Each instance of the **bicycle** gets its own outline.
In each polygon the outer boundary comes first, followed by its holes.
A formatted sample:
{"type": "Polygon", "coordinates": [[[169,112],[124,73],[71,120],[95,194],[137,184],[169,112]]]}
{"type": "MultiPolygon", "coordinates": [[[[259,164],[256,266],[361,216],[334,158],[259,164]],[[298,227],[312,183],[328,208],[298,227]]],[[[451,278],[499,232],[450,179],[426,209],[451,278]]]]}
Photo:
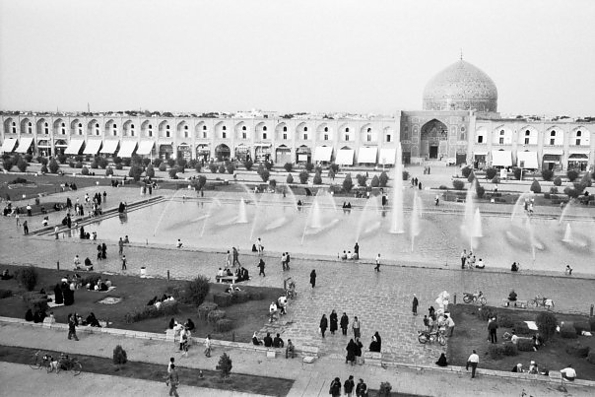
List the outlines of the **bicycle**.
{"type": "Polygon", "coordinates": [[[45,368],[49,372],[50,365],[49,358],[46,354],[41,354],[43,353],[39,350],[33,354],[33,361],[29,366],[33,369],[40,370],[38,369],[45,368]]]}
{"type": "Polygon", "coordinates": [[[69,371],[69,370],[73,371],[74,375],[75,376],[79,375],[82,371],[83,368],[81,363],[80,363],[76,357],[71,358],[66,355],[61,357],[58,363],[58,371],[61,370],[69,371]]]}
{"type": "Polygon", "coordinates": [[[544,297],[540,297],[538,294],[534,299],[528,301],[528,305],[533,308],[545,307],[548,311],[549,310],[553,309],[555,305],[553,300],[549,298],[544,297]]]}
{"type": "Polygon", "coordinates": [[[463,299],[464,303],[480,303],[482,306],[487,305],[487,300],[484,295],[482,291],[479,291],[475,293],[470,293],[464,292],[463,295],[463,299]]]}

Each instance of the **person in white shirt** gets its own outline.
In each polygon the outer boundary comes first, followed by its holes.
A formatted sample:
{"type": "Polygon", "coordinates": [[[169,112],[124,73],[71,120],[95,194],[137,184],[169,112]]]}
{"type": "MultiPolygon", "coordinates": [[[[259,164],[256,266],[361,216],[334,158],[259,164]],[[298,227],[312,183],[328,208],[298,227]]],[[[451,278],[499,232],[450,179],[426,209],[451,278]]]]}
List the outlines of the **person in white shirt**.
{"type": "Polygon", "coordinates": [[[571,365],[568,365],[568,366],[560,371],[562,375],[563,378],[569,381],[574,381],[577,375],[576,376],[576,371],[573,369],[571,365]]]}
{"type": "Polygon", "coordinates": [[[473,352],[469,357],[467,361],[466,370],[468,370],[470,365],[472,369],[472,378],[476,378],[475,377],[476,370],[479,362],[479,357],[476,352],[476,350],[473,350],[473,352]]]}
{"type": "Polygon", "coordinates": [[[448,337],[452,337],[454,331],[455,323],[453,319],[449,315],[445,315],[445,319],[447,328],[446,336],[448,337]]]}
{"type": "Polygon", "coordinates": [[[182,243],[180,239],[177,239],[176,247],[179,248],[181,248],[183,244],[182,243]]]}

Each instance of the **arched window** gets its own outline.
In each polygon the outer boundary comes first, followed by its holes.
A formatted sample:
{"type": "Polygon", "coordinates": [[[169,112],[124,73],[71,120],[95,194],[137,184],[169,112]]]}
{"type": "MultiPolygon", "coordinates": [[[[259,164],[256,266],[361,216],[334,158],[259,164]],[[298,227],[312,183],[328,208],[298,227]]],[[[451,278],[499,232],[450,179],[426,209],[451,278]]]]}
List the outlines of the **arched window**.
{"type": "Polygon", "coordinates": [[[99,124],[95,124],[95,133],[97,136],[100,135],[100,129],[99,124]]]}
{"type": "Polygon", "coordinates": [[[16,122],[13,122],[12,125],[12,133],[16,134],[17,133],[16,122]]]}
{"type": "Polygon", "coordinates": [[[28,124],[28,133],[31,134],[33,133],[32,124],[30,121],[28,124]]]}
{"type": "Polygon", "coordinates": [[[134,124],[131,124],[130,127],[130,134],[133,138],[135,135],[135,128],[134,124]]]}
{"type": "Polygon", "coordinates": [[[62,123],[61,126],[61,134],[64,135],[66,134],[66,127],[65,123],[62,123]]]}
{"type": "Polygon", "coordinates": [[[184,126],[184,137],[187,138],[188,138],[188,126],[184,126]]]}
{"type": "Polygon", "coordinates": [[[149,137],[153,137],[153,128],[151,124],[149,124],[148,127],[148,135],[149,137]]]}
{"type": "Polygon", "coordinates": [[[287,132],[287,128],[285,125],[283,128],[283,132],[287,132]]]}
{"type": "Polygon", "coordinates": [[[263,126],[262,130],[265,131],[267,131],[267,127],[265,126],[263,126]]]}
{"type": "Polygon", "coordinates": [[[44,134],[49,134],[49,126],[47,122],[45,123],[44,124],[44,134]]]}
{"type": "Polygon", "coordinates": [[[78,123],[77,130],[78,135],[82,135],[83,133],[83,128],[81,127],[83,127],[82,123],[78,123]]]}

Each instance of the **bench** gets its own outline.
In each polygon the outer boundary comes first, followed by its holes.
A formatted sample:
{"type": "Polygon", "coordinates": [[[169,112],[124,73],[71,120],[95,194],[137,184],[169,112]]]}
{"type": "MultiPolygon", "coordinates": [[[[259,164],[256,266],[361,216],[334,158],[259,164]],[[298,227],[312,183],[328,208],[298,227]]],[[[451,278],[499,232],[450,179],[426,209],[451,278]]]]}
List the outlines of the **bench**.
{"type": "Polygon", "coordinates": [[[236,276],[216,276],[216,281],[219,283],[226,282],[230,283],[234,283],[238,281],[238,277],[236,276]]]}
{"type": "Polygon", "coordinates": [[[507,307],[513,307],[526,309],[527,307],[527,301],[525,300],[521,300],[511,301],[507,298],[503,298],[502,301],[502,306],[507,307]]]}
{"type": "Polygon", "coordinates": [[[560,371],[549,371],[549,377],[550,381],[555,382],[555,383],[560,382],[560,384],[564,384],[562,375],[560,371]]]}

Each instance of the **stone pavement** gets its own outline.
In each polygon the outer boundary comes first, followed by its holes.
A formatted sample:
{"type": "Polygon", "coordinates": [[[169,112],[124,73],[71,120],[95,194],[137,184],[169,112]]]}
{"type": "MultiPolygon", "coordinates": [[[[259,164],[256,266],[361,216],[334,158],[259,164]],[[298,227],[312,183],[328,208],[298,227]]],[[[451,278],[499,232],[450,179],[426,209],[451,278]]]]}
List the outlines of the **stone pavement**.
{"type": "MultiPolygon", "coordinates": [[[[432,367],[418,368],[403,366],[390,366],[386,368],[368,365],[351,367],[338,360],[324,357],[312,364],[301,363],[299,359],[288,360],[282,357],[268,358],[261,352],[216,348],[210,358],[205,357],[200,346],[192,346],[188,357],[182,357],[174,346],[169,342],[130,338],[102,333],[98,334],[79,333],[80,342],[67,340],[65,331],[32,326],[28,324],[0,323],[0,344],[4,345],[62,351],[75,355],[80,354],[111,358],[113,349],[119,343],[127,352],[129,360],[162,364],[164,376],[169,357],[175,357],[179,366],[201,369],[214,369],[220,355],[225,351],[233,359],[233,372],[294,379],[295,383],[289,394],[290,397],[304,397],[327,396],[331,379],[338,375],[342,381],[352,374],[356,379],[363,378],[370,387],[378,388],[381,382],[390,381],[394,391],[429,396],[479,396],[520,396],[522,389],[535,396],[588,396],[594,389],[578,385],[566,385],[570,394],[562,394],[554,388],[558,385],[542,382],[496,377],[482,373],[481,365],[476,379],[471,379],[469,373],[460,368],[441,369],[432,367]]],[[[87,391],[93,396],[95,389],[104,391],[103,395],[136,395],[147,391],[147,396],[165,395],[167,389],[162,381],[150,382],[83,373],[77,377],[66,374],[58,376],[40,371],[34,371],[22,366],[16,367],[0,363],[0,395],[57,395],[49,392],[60,386],[53,379],[68,379],[69,388],[87,391]],[[37,388],[22,384],[33,383],[37,388]]],[[[241,396],[247,394],[222,392],[183,386],[185,379],[181,379],[180,395],[198,395],[203,392],[210,396],[241,396]]]]}

